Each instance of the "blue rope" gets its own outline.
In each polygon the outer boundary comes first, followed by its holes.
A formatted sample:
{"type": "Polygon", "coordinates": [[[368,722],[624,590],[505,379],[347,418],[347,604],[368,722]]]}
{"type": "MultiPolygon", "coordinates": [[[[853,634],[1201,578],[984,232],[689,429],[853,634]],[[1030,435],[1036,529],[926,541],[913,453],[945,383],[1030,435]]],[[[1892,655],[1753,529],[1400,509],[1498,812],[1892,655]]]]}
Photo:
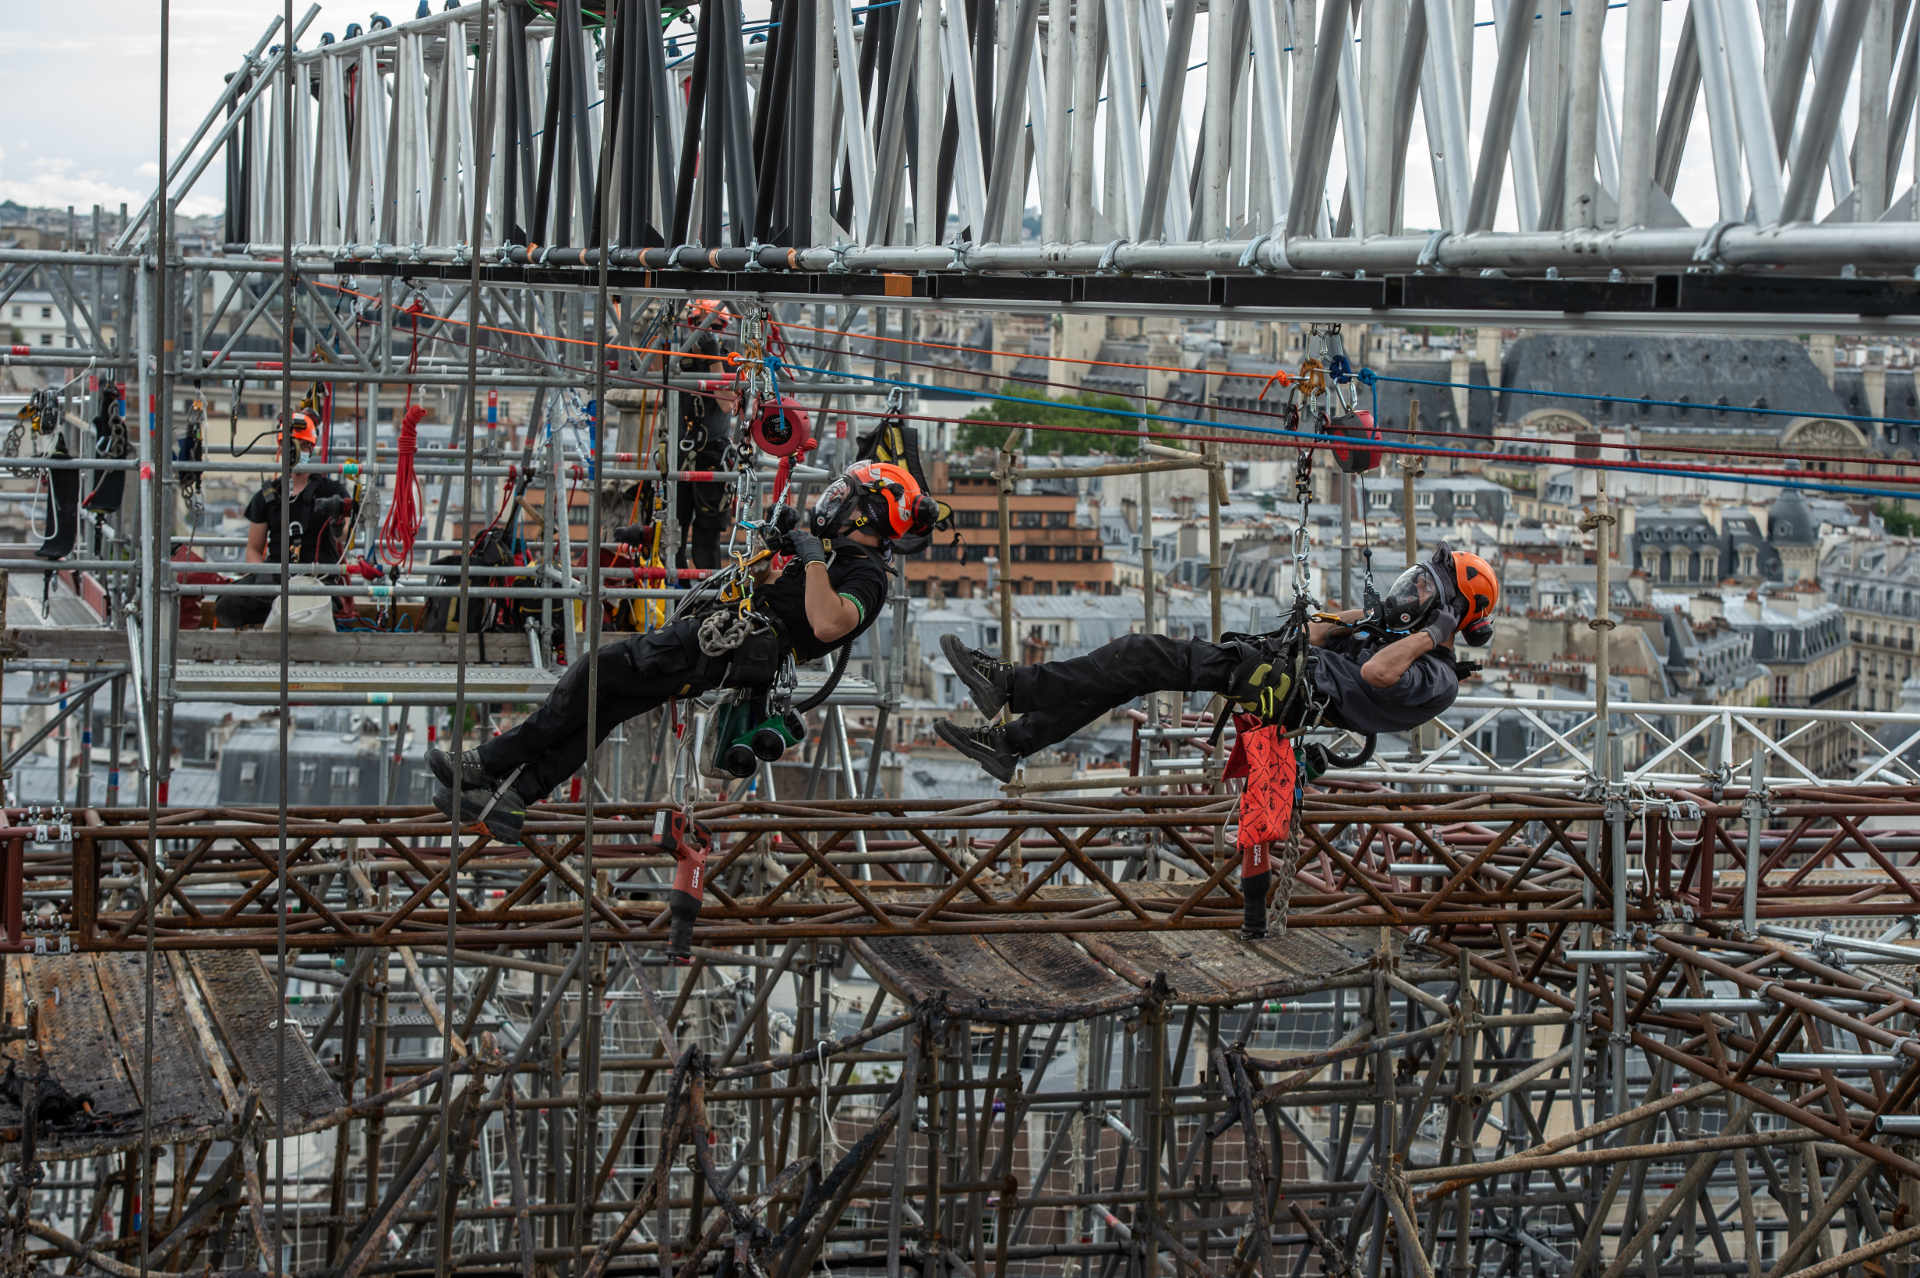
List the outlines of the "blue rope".
{"type": "MultiPolygon", "coordinates": [[[[1916,492],[1831,483],[1721,473],[1648,464],[1531,457],[1494,451],[1419,445],[1381,443],[1381,450],[1398,454],[1508,461],[1524,465],[1572,465],[1580,468],[1632,473],[1666,474],[1721,483],[1749,484],[1798,491],[1873,497],[1899,501],[1914,500],[1916,492]]],[[[1329,443],[1351,448],[1354,441],[1349,437],[1272,427],[1221,423],[1199,419],[1115,408],[1096,408],[1050,400],[984,392],[978,398],[1056,408],[1138,420],[1204,428],[1210,431],[1229,429],[1304,443],[1329,443]]],[[[766,359],[768,366],[936,393],[950,393],[953,388],[879,376],[791,363],[770,355],[766,359]]]]}
{"type": "Polygon", "coordinates": [[[1920,426],[1920,419],[1869,416],[1806,410],[1727,406],[1670,400],[1634,398],[1592,393],[1496,386],[1372,373],[1378,380],[1413,385],[1484,392],[1631,405],[1661,406],[1694,411],[1698,410],[1793,418],[1816,418],[1871,425],[1880,424],[1920,426]]]}

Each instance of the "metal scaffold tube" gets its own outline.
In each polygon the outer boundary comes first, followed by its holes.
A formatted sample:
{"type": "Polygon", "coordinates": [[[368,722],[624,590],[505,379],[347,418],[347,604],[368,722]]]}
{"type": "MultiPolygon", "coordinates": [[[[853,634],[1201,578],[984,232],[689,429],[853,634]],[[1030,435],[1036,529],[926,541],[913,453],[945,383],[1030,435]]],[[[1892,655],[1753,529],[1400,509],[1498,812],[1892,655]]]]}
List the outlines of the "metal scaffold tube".
{"type": "MultiPolygon", "coordinates": [[[[193,129],[158,134],[153,198],[60,248],[0,246],[0,301],[43,289],[70,347],[0,346],[33,429],[1,462],[30,511],[56,483],[127,482],[126,509],[85,502],[69,549],[0,548],[18,606],[0,636],[10,684],[7,783],[49,770],[52,801],[13,804],[0,824],[1,1150],[0,1257],[18,1273],[900,1275],[1126,1278],[1329,1273],[1597,1278],[1920,1273],[1920,1002],[1910,981],[1920,889],[1920,725],[1901,709],[1669,701],[1641,667],[1634,500],[1646,481],[1905,502],[1916,472],[1894,449],[1815,471],[1792,445],[1684,449],[1518,430],[1533,407],[1606,398],[1611,386],[1480,384],[1458,369],[1413,377],[1386,355],[1397,321],[1908,333],[1919,240],[1916,7],[1893,0],[1615,5],[1151,3],[469,1],[331,31],[285,0],[193,129]],[[1402,484],[1337,480],[1341,512],[1303,511],[1296,564],[1359,598],[1382,546],[1420,559],[1421,467],[1563,466],[1590,492],[1592,611],[1545,697],[1470,690],[1442,717],[1299,786],[1276,928],[1254,934],[1238,791],[1221,774],[1242,733],[1171,697],[1100,721],[1124,739],[1106,772],[1037,757],[1009,788],[961,793],[921,736],[948,706],[917,591],[991,581],[974,641],[1016,663],[1073,650],[1029,605],[1035,548],[1073,540],[1021,521],[1127,493],[1140,559],[1086,624],[1222,639],[1263,548],[1233,522],[1299,451],[1307,473],[1352,440],[1286,417],[1285,327],[1339,313],[1369,324],[1325,405],[1377,413],[1402,484]],[[881,428],[999,444],[964,504],[996,566],[969,577],[966,550],[886,572],[895,596],[844,679],[808,662],[782,672],[816,714],[780,763],[723,779],[719,714],[687,696],[626,722],[628,655],[719,589],[748,609],[745,524],[705,568],[681,497],[724,486],[727,515],[758,522],[776,485],[803,507],[881,428]],[[584,685],[586,761],[507,838],[435,792],[422,750],[462,755],[523,717],[564,677],[584,685]],[[1115,392],[1114,420],[1051,437],[1136,450],[1113,459],[1049,455],[1043,432],[1115,392]],[[1172,356],[1089,319],[1186,315],[1172,356]],[[340,490],[355,512],[303,554],[298,510],[340,490]],[[225,523],[253,483],[283,534],[269,548],[225,523]],[[244,452],[308,419],[325,460],[244,452]],[[690,833],[700,832],[697,911],[679,936],[690,833]],[[1491,395],[1495,427],[1429,440],[1491,395]],[[1368,519],[1397,495],[1403,524],[1376,547],[1368,519]],[[117,451],[110,405],[124,377],[130,425],[117,451]],[[1155,558],[1175,510],[1184,564],[1155,558]],[[709,298],[731,328],[700,347],[709,298]],[[1344,514],[1359,533],[1307,551],[1344,514]],[[180,212],[223,202],[217,232],[180,212]]],[[[1882,391],[1834,426],[1912,425],[1882,391]]],[[[186,44],[160,4],[160,101],[186,44]]]]}

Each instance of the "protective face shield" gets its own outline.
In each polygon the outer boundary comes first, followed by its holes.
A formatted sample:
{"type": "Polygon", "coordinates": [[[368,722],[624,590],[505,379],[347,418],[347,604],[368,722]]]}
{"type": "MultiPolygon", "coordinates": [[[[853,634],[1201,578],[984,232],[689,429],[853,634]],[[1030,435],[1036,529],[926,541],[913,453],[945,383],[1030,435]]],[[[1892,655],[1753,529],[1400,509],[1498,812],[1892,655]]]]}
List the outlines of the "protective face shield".
{"type": "Polygon", "coordinates": [[[1432,563],[1421,563],[1409,567],[1396,578],[1381,601],[1382,622],[1387,629],[1408,634],[1424,626],[1446,597],[1439,577],[1432,563]]]}
{"type": "Polygon", "coordinates": [[[810,512],[810,524],[815,534],[826,539],[858,527],[890,543],[903,537],[930,534],[938,513],[935,501],[919,489],[919,484],[905,468],[891,463],[860,461],[850,467],[818,496],[810,512]]]}
{"type": "Polygon", "coordinates": [[[857,512],[857,496],[852,483],[845,473],[829,484],[815,499],[809,511],[809,525],[815,536],[825,538],[839,535],[852,525],[857,512]]]}

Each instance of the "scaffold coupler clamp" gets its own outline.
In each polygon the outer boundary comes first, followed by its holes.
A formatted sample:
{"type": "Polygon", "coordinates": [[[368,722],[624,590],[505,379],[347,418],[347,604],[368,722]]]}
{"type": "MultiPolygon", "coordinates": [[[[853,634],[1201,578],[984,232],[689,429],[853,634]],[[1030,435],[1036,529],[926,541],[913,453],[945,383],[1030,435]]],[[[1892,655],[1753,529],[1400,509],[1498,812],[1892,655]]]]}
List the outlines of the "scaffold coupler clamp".
{"type": "Polygon", "coordinates": [[[1274,251],[1279,257],[1278,271],[1289,271],[1291,267],[1286,255],[1286,243],[1284,235],[1276,235],[1271,232],[1264,232],[1250,240],[1238,261],[1239,268],[1257,274],[1270,274],[1274,268],[1269,268],[1261,259],[1261,250],[1270,242],[1275,245],[1274,251]]]}
{"type": "Polygon", "coordinates": [[[684,965],[691,963],[691,948],[694,926],[703,903],[707,863],[712,845],[712,836],[708,828],[693,817],[690,804],[677,808],[664,808],[655,813],[653,839],[656,851],[674,857],[675,871],[669,895],[669,932],[667,955],[674,964],[684,965]]]}
{"type": "Polygon", "coordinates": [[[1713,224],[1692,255],[1695,262],[1712,267],[1716,271],[1725,271],[1728,265],[1724,258],[1722,248],[1725,235],[1732,228],[1743,225],[1740,221],[1724,220],[1713,224]]]}

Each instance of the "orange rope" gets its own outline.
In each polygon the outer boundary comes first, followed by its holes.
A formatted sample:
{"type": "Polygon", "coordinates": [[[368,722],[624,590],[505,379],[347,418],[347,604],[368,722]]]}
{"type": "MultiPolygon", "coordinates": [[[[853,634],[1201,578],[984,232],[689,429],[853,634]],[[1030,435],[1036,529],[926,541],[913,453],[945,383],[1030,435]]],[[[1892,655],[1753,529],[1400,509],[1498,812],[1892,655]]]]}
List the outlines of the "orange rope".
{"type": "MultiPolygon", "coordinates": [[[[1196,373],[1204,376],[1271,381],[1274,375],[1260,372],[1242,372],[1116,361],[1048,354],[1043,355],[864,333],[865,340],[911,345],[924,348],[1017,359],[1032,358],[1048,362],[1141,371],[1153,371],[1177,374],[1196,373]]],[[[482,324],[469,325],[467,320],[421,312],[420,318],[498,334],[584,346],[600,346],[595,340],[482,324]]],[[[709,359],[733,366],[739,364],[739,356],[731,353],[710,355],[666,349],[607,343],[604,349],[629,353],[709,359]]],[[[847,337],[844,331],[788,322],[782,326],[813,333],[847,337]]],[[[366,300],[378,300],[377,296],[341,286],[316,282],[315,286],[329,289],[366,300]]]]}
{"type": "MultiPolygon", "coordinates": [[[[422,318],[498,334],[599,348],[602,344],[594,340],[481,324],[469,324],[467,320],[432,314],[421,310],[413,313],[416,320],[422,318]]],[[[707,355],[648,347],[629,346],[615,343],[605,343],[604,349],[629,353],[659,355],[670,357],[690,355],[694,357],[737,364],[737,357],[730,354],[707,355]]],[[[366,300],[378,300],[378,296],[340,286],[315,282],[315,287],[325,288],[366,300]]]]}

